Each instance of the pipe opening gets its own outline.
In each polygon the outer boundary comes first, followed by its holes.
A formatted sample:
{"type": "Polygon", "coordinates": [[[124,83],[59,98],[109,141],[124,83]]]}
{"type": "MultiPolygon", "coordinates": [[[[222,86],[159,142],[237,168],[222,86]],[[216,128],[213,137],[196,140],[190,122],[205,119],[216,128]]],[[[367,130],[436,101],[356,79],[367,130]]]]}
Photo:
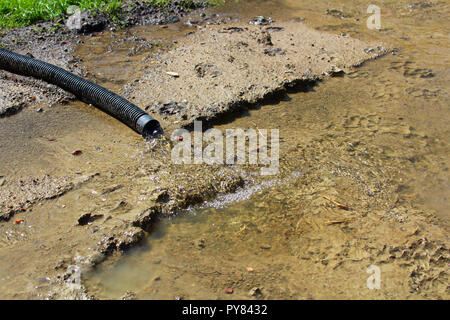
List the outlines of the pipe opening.
{"type": "Polygon", "coordinates": [[[163,134],[163,128],[162,128],[157,120],[152,120],[145,125],[143,129],[142,136],[145,138],[150,137],[154,137],[163,134]]]}

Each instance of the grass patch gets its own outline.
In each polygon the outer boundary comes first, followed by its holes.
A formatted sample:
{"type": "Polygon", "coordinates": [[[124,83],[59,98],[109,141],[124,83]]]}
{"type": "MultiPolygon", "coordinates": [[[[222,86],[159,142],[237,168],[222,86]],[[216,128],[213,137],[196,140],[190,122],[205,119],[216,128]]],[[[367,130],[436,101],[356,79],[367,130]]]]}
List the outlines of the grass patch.
{"type": "MultiPolygon", "coordinates": [[[[145,0],[146,3],[150,5],[157,5],[163,8],[169,5],[172,0],[145,0]]],[[[179,4],[180,5],[186,8],[191,8],[195,7],[195,3],[198,1],[192,0],[178,0],[179,4]]],[[[215,5],[224,4],[226,0],[207,0],[208,4],[215,5]]]]}
{"type": "Polygon", "coordinates": [[[43,21],[51,20],[67,13],[67,8],[72,5],[77,5],[82,10],[98,10],[113,15],[118,14],[122,1],[123,0],[59,0],[55,1],[49,0],[0,0],[0,28],[11,27],[24,26],[43,21]]]}
{"type": "MultiPolygon", "coordinates": [[[[128,0],[0,0],[0,29],[5,28],[11,28],[21,26],[25,26],[36,23],[55,19],[67,13],[67,8],[72,5],[78,6],[81,11],[88,10],[96,10],[103,13],[107,13],[112,19],[118,19],[122,10],[122,5],[126,2],[131,2],[128,0]]],[[[158,6],[162,8],[166,7],[172,0],[143,0],[148,4],[158,6]]],[[[195,5],[195,0],[179,0],[179,4],[191,9],[195,5]]],[[[225,0],[207,0],[212,4],[217,4],[225,0]]]]}

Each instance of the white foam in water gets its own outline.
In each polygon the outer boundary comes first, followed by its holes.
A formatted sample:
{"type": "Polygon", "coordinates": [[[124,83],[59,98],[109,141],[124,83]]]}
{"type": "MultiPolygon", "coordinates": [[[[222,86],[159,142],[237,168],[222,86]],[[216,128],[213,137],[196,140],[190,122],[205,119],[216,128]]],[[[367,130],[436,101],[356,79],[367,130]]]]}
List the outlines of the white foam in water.
{"type": "Polygon", "coordinates": [[[252,185],[247,187],[239,188],[236,192],[218,195],[215,199],[211,201],[207,201],[200,205],[188,207],[188,208],[182,211],[175,213],[175,215],[182,214],[187,214],[196,215],[200,210],[210,208],[220,209],[225,207],[233,203],[244,201],[250,199],[252,195],[259,191],[265,190],[279,185],[283,185],[301,176],[302,175],[300,171],[296,171],[291,173],[290,177],[283,179],[276,179],[268,180],[256,185],[252,185]]]}

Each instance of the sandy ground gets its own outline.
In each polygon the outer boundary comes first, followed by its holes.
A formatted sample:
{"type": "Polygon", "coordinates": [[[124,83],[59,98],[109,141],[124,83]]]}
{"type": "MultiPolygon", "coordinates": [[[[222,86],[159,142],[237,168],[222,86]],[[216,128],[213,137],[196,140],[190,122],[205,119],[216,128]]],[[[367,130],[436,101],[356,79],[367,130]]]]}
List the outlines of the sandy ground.
{"type": "Polygon", "coordinates": [[[319,33],[296,21],[290,22],[276,23],[266,26],[252,25],[241,23],[229,23],[225,25],[199,27],[197,31],[188,33],[184,38],[176,43],[176,47],[167,52],[149,56],[144,63],[144,75],[128,85],[124,91],[125,95],[154,114],[158,118],[163,117],[165,124],[187,125],[196,119],[210,120],[223,114],[239,110],[273,96],[283,96],[289,88],[305,86],[327,76],[338,74],[349,70],[365,61],[384,55],[387,51],[381,44],[370,44],[344,36],[319,33]]]}
{"type": "MultiPolygon", "coordinates": [[[[92,298],[92,294],[83,287],[73,286],[73,270],[80,268],[84,273],[110,256],[118,255],[146,238],[156,218],[214,198],[219,194],[234,192],[237,188],[254,184],[253,168],[193,166],[179,167],[166,161],[171,144],[166,138],[146,144],[139,137],[127,135],[119,124],[101,124],[103,138],[94,137],[99,128],[77,128],[74,123],[69,127],[72,137],[61,135],[55,145],[83,141],[85,149],[97,150],[97,143],[103,143],[101,152],[111,149],[115,162],[101,155],[84,152],[82,156],[57,159],[54,163],[60,165],[62,170],[38,177],[24,178],[19,174],[7,174],[13,170],[6,166],[0,174],[1,216],[1,232],[5,237],[0,244],[0,262],[3,285],[16,288],[3,294],[8,298],[92,298]],[[120,142],[108,138],[118,133],[124,135],[120,142]],[[129,161],[129,155],[140,161],[129,161]]],[[[127,56],[123,59],[138,61],[132,81],[123,88],[122,93],[162,121],[163,126],[168,129],[191,124],[194,119],[212,120],[221,115],[246,108],[271,97],[283,97],[289,89],[302,90],[306,84],[351,70],[366,61],[386,54],[388,45],[381,43],[369,43],[343,35],[333,35],[308,28],[299,21],[277,22],[269,26],[256,26],[234,21],[217,25],[202,25],[180,37],[166,50],[144,50],[134,57],[127,56]]],[[[441,291],[442,271],[448,258],[448,248],[438,240],[422,238],[421,228],[429,232],[427,225],[434,225],[435,219],[415,208],[415,216],[402,233],[417,235],[413,240],[384,248],[377,237],[372,252],[378,251],[378,263],[395,258],[426,260],[426,271],[418,270],[413,278],[421,288],[437,279],[441,291]]],[[[0,72],[3,117],[23,110],[21,114],[2,120],[14,124],[36,112],[31,107],[27,111],[23,102],[39,108],[62,108],[61,98],[71,99],[58,89],[41,83],[0,72]]],[[[83,74],[93,63],[82,65],[73,48],[80,38],[70,39],[55,34],[55,38],[36,39],[37,43],[13,45],[6,38],[2,40],[11,48],[83,74]]],[[[382,203],[378,211],[370,213],[369,218],[375,221],[389,214],[383,230],[394,230],[405,216],[406,208],[395,209],[399,199],[389,197],[392,190],[374,182],[365,192],[363,199],[347,199],[347,204],[358,209],[358,219],[363,220],[361,233],[371,225],[357,203],[362,202],[376,206],[379,199],[369,193],[380,189],[382,203]]],[[[369,116],[349,115],[342,125],[347,128],[361,128],[363,137],[368,127],[374,133],[383,128],[405,136],[413,134],[408,126],[393,127],[371,127],[365,124],[378,121],[369,116]]],[[[317,137],[301,153],[304,167],[326,156],[324,137],[317,137]]],[[[326,258],[318,259],[315,253],[329,251],[337,265],[341,256],[349,254],[356,242],[350,238],[334,250],[318,246],[309,253],[320,266],[326,258]]],[[[372,183],[363,179],[372,176],[370,170],[359,176],[364,167],[351,169],[358,189],[372,183]]],[[[320,229],[313,217],[304,217],[309,222],[303,227],[296,227],[295,232],[314,234],[320,229]]],[[[312,186],[309,194],[315,194],[314,185],[325,183],[317,172],[304,176],[302,183],[312,186]]],[[[325,206],[326,200],[306,197],[300,205],[325,206]]],[[[343,225],[344,238],[359,228],[343,225]]],[[[43,146],[50,142],[48,130],[42,129],[43,146]]],[[[283,160],[287,163],[298,161],[299,154],[288,153],[295,158],[283,160]]],[[[356,258],[366,262],[368,254],[359,252],[356,258]]],[[[443,231],[437,227],[436,238],[442,238],[443,231]]],[[[291,174],[287,169],[280,172],[281,177],[291,174]]],[[[138,39],[139,45],[152,42],[138,39]]],[[[8,142],[2,142],[1,147],[9,148],[8,142]]],[[[419,143],[423,137],[418,135],[414,138],[419,143]]],[[[116,90],[121,82],[110,86],[116,90]]],[[[373,148],[382,153],[383,147],[373,148]]],[[[101,33],[90,38],[103,37],[101,33]]]]}
{"type": "MultiPolygon", "coordinates": [[[[250,105],[300,82],[309,82],[317,80],[328,74],[360,64],[364,61],[385,53],[385,49],[372,45],[346,37],[328,35],[308,29],[297,22],[274,25],[272,29],[265,26],[252,26],[240,24],[201,27],[195,34],[186,36],[169,52],[159,52],[144,61],[145,77],[126,87],[127,95],[140,106],[145,106],[151,101],[173,100],[177,121],[188,115],[183,124],[188,124],[195,119],[209,118],[231,111],[234,106],[250,105]],[[177,77],[169,75],[164,71],[178,71],[177,77]],[[180,111],[176,105],[188,101],[180,111]],[[134,96],[134,92],[141,92],[147,95],[134,96]],[[156,66],[152,64],[153,59],[160,61],[156,66]],[[225,49],[230,55],[221,54],[225,49]]],[[[78,219],[84,215],[86,223],[94,221],[100,216],[104,221],[100,229],[84,240],[92,245],[79,246],[78,251],[82,252],[94,244],[100,253],[108,255],[117,250],[123,250],[143,239],[152,215],[172,212],[177,208],[181,208],[210,199],[219,193],[229,192],[242,185],[244,180],[241,173],[225,168],[215,171],[205,167],[201,174],[201,182],[193,181],[195,177],[184,179],[179,170],[164,163],[160,171],[168,170],[178,172],[177,178],[161,182],[153,189],[148,187],[145,191],[155,202],[134,208],[126,201],[121,201],[111,210],[115,214],[120,213],[120,219],[110,219],[110,214],[88,212],[75,213],[75,217],[66,221],[71,225],[76,225],[78,219]]],[[[0,188],[2,199],[2,217],[7,220],[19,212],[34,211],[33,207],[44,200],[57,197],[91,179],[98,179],[99,173],[79,176],[80,183],[73,177],[52,178],[47,176],[43,178],[34,178],[31,182],[7,179],[0,188]]],[[[21,88],[36,95],[36,104],[48,103],[46,94],[35,89],[46,85],[38,81],[31,81],[18,87],[9,77],[15,77],[4,73],[3,95],[12,96],[19,91],[18,97],[26,95],[21,88]]],[[[50,52],[60,52],[61,43],[46,39],[45,43],[55,49],[43,51],[37,46],[31,53],[35,56],[67,68],[68,55],[53,56],[50,52]]],[[[56,248],[68,247],[74,239],[70,238],[52,249],[54,260],[60,253],[56,248]]],[[[140,169],[146,172],[156,170],[145,166],[140,169]]],[[[169,124],[170,118],[163,117],[163,125],[169,124]]],[[[99,259],[96,254],[90,256],[95,261],[99,259]]],[[[25,46],[20,50],[24,52],[31,47],[25,46]]],[[[155,114],[160,119],[164,111],[155,114]]],[[[56,98],[61,92],[55,88],[56,98]]],[[[63,41],[65,47],[71,42],[63,41]]],[[[71,49],[64,50],[73,54],[71,49]]],[[[88,259],[87,265],[93,263],[88,259]]]]}
{"type": "MultiPolygon", "coordinates": [[[[3,117],[16,114],[28,106],[39,105],[36,109],[50,106],[60,101],[71,99],[72,95],[55,86],[36,80],[8,73],[4,71],[0,71],[0,85],[2,89],[0,93],[0,117],[3,117]]],[[[49,31],[40,33],[29,28],[25,28],[17,33],[10,33],[2,36],[2,42],[4,47],[9,48],[20,54],[31,56],[66,69],[79,75],[80,71],[76,66],[74,57],[70,55],[70,51],[74,49],[67,35],[54,33],[49,31]]]]}
{"type": "MultiPolygon", "coordinates": [[[[104,14],[89,11],[81,12],[81,28],[77,30],[69,30],[65,25],[66,15],[54,21],[41,23],[27,27],[17,28],[12,31],[4,30],[0,32],[1,37],[0,46],[4,48],[13,50],[18,53],[31,56],[66,69],[78,75],[82,75],[82,70],[78,67],[80,60],[72,55],[74,47],[81,35],[90,35],[107,30],[115,30],[129,26],[148,25],[163,25],[177,22],[190,11],[194,9],[205,8],[206,4],[200,0],[192,3],[191,8],[186,8],[173,1],[163,11],[141,1],[126,1],[123,5],[123,11],[119,20],[114,20],[104,14]]],[[[0,117],[16,114],[29,105],[38,104],[40,109],[71,98],[72,96],[55,86],[31,79],[10,74],[0,71],[0,86],[2,90],[0,94],[0,117]]],[[[201,20],[207,20],[211,17],[205,17],[201,20]]]]}

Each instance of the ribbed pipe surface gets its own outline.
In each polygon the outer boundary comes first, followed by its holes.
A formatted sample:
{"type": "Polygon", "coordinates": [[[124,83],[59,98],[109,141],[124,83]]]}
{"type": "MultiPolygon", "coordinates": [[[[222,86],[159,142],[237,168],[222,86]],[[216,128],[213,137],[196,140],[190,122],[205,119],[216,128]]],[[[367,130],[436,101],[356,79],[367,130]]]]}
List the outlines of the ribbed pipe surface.
{"type": "Polygon", "coordinates": [[[9,72],[42,80],[55,85],[73,94],[82,101],[93,105],[116,118],[145,137],[150,136],[162,130],[158,121],[154,119],[138,107],[120,96],[94,83],[84,79],[54,65],[0,48],[0,68],[9,72]]]}

